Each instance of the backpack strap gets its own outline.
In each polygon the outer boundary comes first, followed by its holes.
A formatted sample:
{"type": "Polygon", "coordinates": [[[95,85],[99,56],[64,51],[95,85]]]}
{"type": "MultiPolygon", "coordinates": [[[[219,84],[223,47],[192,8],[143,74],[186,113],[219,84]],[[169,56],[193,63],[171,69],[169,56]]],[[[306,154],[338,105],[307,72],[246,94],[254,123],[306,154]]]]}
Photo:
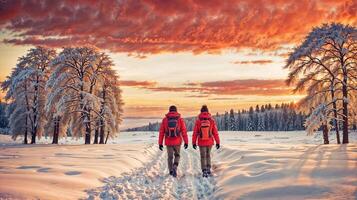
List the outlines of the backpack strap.
{"type": "Polygon", "coordinates": [[[181,126],[180,121],[180,117],[177,116],[176,119],[177,117],[176,121],[177,119],[176,130],[176,137],[180,136],[181,134],[181,127],[180,129],[181,126]]]}
{"type": "Polygon", "coordinates": [[[213,121],[210,117],[209,121],[210,121],[209,133],[209,137],[212,137],[213,127],[213,121]]]}

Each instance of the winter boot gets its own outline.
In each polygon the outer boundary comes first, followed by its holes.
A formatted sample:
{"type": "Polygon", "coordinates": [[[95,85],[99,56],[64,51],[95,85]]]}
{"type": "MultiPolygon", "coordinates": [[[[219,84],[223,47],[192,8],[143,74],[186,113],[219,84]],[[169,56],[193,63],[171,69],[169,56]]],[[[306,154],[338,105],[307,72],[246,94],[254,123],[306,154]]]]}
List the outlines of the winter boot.
{"type": "Polygon", "coordinates": [[[170,174],[174,177],[177,177],[177,173],[176,169],[173,169],[172,172],[172,174],[170,174]]]}
{"type": "Polygon", "coordinates": [[[212,176],[211,170],[210,169],[206,169],[206,172],[207,176],[212,176]]]}
{"type": "Polygon", "coordinates": [[[207,171],[204,169],[202,171],[202,176],[204,177],[208,177],[207,171]]]}
{"type": "Polygon", "coordinates": [[[169,175],[173,175],[173,171],[172,169],[169,173],[169,175]]]}

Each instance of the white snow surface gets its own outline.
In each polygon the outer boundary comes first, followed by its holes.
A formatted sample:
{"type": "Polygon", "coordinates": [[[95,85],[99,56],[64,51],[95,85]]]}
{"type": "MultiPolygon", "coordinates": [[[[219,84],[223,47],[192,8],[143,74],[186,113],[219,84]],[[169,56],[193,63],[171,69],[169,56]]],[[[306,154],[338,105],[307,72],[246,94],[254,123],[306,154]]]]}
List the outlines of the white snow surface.
{"type": "Polygon", "coordinates": [[[209,178],[201,178],[199,155],[199,151],[192,149],[191,144],[187,150],[181,149],[181,157],[177,179],[168,175],[166,159],[166,151],[162,152],[157,149],[157,132],[122,132],[118,138],[110,140],[107,145],[83,145],[83,139],[76,140],[69,138],[60,139],[60,145],[50,145],[51,139],[42,138],[37,145],[21,145],[21,138],[13,142],[8,135],[0,135],[0,199],[357,199],[357,132],[350,132],[350,145],[336,145],[333,132],[330,136],[331,145],[322,145],[322,138],[321,133],[308,137],[304,131],[300,132],[220,132],[222,149],[212,149],[213,176],[209,178]]]}

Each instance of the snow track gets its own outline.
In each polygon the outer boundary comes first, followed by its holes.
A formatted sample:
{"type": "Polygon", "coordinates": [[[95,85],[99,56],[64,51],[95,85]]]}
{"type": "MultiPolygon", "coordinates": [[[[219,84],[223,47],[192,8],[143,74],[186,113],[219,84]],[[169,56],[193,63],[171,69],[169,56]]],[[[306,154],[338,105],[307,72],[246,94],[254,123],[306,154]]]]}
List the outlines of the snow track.
{"type": "Polygon", "coordinates": [[[165,199],[212,199],[215,187],[215,182],[214,177],[204,178],[201,175],[199,156],[199,151],[191,149],[184,150],[182,146],[180,163],[178,169],[178,174],[177,178],[174,178],[168,174],[167,163],[167,155],[166,151],[153,151],[152,156],[153,160],[148,163],[144,163],[144,167],[132,171],[132,172],[123,174],[119,177],[110,177],[103,180],[105,184],[103,187],[98,188],[87,191],[88,199],[165,199]]]}

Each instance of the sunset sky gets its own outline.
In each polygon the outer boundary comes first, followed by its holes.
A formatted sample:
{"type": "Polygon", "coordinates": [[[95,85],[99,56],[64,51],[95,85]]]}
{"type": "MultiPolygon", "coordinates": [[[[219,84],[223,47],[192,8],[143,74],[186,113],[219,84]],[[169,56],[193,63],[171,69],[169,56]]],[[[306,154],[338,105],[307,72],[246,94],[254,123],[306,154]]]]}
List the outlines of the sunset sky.
{"type": "Polygon", "coordinates": [[[109,1],[80,0],[76,1],[32,1],[2,0],[0,4],[0,81],[3,81],[17,61],[18,57],[25,54],[27,50],[35,45],[42,45],[55,48],[59,51],[63,46],[91,45],[109,53],[121,78],[121,83],[123,92],[125,117],[161,117],[171,104],[177,105],[184,116],[195,115],[202,104],[207,104],[212,112],[222,112],[231,108],[238,109],[258,104],[298,101],[301,95],[292,94],[284,82],[288,72],[283,69],[286,56],[304,37],[314,27],[324,23],[337,22],[357,26],[357,0],[303,0],[299,1],[271,0],[228,0],[224,1],[196,0],[171,1],[163,0],[109,1]]]}

